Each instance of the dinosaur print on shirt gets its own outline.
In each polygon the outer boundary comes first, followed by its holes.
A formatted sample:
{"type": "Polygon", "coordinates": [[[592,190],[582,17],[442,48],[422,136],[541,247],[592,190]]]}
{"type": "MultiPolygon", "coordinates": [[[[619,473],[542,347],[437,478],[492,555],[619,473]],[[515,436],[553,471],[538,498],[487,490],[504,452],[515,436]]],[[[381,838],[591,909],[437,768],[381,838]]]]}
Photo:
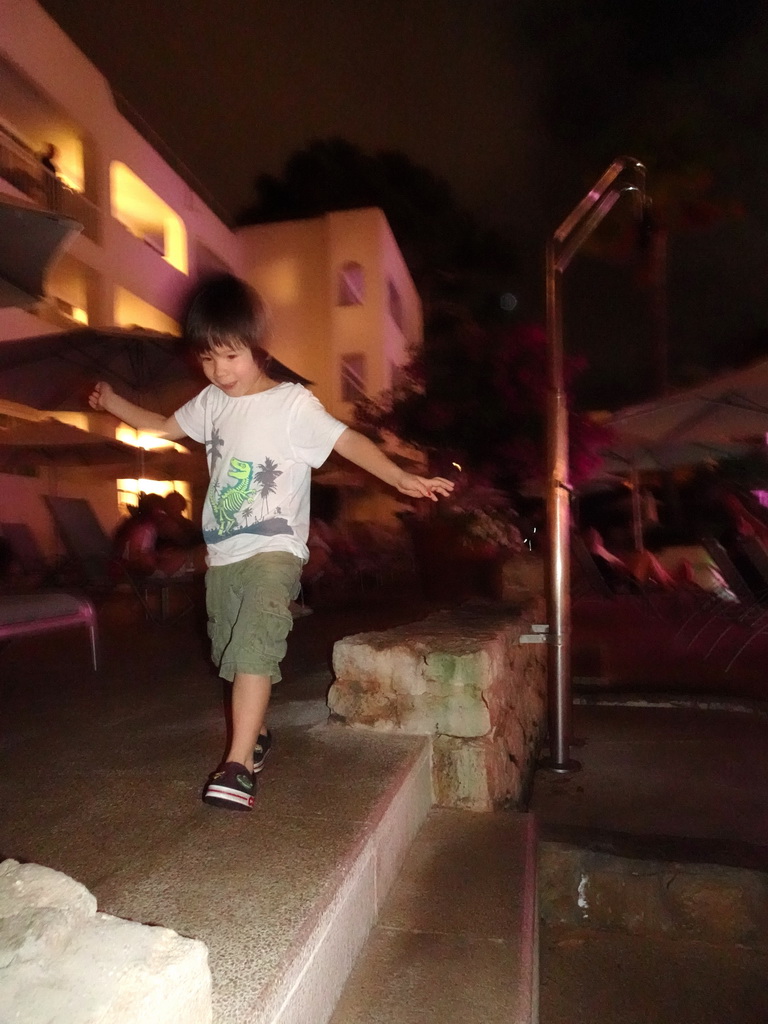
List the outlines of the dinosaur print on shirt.
{"type": "Polygon", "coordinates": [[[275,492],[277,478],[283,474],[276,461],[268,457],[254,470],[253,463],[231,456],[227,477],[235,482],[212,488],[210,496],[210,506],[216,525],[216,529],[204,529],[205,542],[212,542],[241,533],[249,533],[262,535],[293,534],[292,529],[285,518],[280,515],[280,507],[276,508],[274,513],[270,514],[269,497],[275,492]],[[261,518],[249,523],[255,511],[254,499],[260,499],[261,518]]]}

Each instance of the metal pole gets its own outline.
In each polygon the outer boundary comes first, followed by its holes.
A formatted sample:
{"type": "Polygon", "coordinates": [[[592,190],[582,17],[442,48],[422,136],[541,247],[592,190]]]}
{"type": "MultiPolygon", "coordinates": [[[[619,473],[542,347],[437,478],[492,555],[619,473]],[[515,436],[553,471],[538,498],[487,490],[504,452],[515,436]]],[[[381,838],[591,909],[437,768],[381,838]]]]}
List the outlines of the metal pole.
{"type": "Polygon", "coordinates": [[[561,284],[563,274],[573,256],[624,191],[635,191],[645,203],[645,167],[634,158],[622,157],[613,163],[555,233],[548,245],[546,261],[548,366],[547,500],[548,548],[549,557],[547,587],[549,632],[548,693],[549,755],[542,765],[556,772],[566,773],[577,770],[581,766],[570,758],[572,704],[571,681],[570,536],[570,499],[568,433],[568,407],[564,378],[561,284]]]}
{"type": "Polygon", "coordinates": [[[568,450],[568,408],[565,390],[562,329],[561,274],[556,264],[555,245],[553,240],[547,247],[548,382],[547,454],[548,458],[547,505],[549,568],[547,580],[549,619],[548,674],[549,686],[548,715],[549,737],[549,757],[545,763],[550,769],[560,772],[576,771],[580,766],[569,758],[572,709],[570,694],[571,667],[570,620],[570,496],[568,450]]]}

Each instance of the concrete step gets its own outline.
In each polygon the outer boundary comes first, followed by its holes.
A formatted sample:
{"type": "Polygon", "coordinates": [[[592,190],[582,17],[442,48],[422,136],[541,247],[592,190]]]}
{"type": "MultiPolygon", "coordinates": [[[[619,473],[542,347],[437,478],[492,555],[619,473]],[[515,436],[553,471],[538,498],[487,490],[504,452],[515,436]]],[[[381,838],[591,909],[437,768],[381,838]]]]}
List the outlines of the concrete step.
{"type": "Polygon", "coordinates": [[[8,778],[0,784],[0,801],[9,813],[0,820],[0,848],[5,855],[55,868],[84,884],[97,898],[99,910],[120,918],[160,925],[207,944],[213,985],[213,1024],[323,1024],[329,1017],[407,851],[431,805],[430,749],[425,737],[379,735],[313,723],[324,709],[303,701],[292,709],[275,707],[271,722],[277,737],[268,768],[261,777],[256,808],[252,814],[238,814],[207,807],[199,800],[199,766],[208,761],[211,729],[198,712],[176,719],[174,743],[157,746],[169,727],[166,723],[133,734],[130,752],[119,762],[105,759],[104,750],[115,734],[99,734],[80,760],[61,760],[53,753],[57,771],[51,774],[49,762],[27,763],[25,778],[38,796],[34,802],[8,778]]]}
{"type": "Polygon", "coordinates": [[[331,1024],[409,1024],[418,1021],[460,1022],[464,1024],[531,1024],[538,1020],[538,952],[536,894],[536,829],[532,815],[503,811],[487,814],[433,808],[415,840],[332,1017],[331,1024]]]}
{"type": "Polygon", "coordinates": [[[217,816],[173,850],[171,859],[149,877],[118,880],[123,898],[104,896],[113,913],[115,905],[154,916],[176,930],[203,940],[210,949],[215,1024],[321,1024],[328,1019],[407,851],[431,804],[429,744],[422,738],[365,735],[337,727],[319,726],[300,733],[281,731],[279,749],[261,788],[258,818],[244,823],[239,815],[217,816]]]}

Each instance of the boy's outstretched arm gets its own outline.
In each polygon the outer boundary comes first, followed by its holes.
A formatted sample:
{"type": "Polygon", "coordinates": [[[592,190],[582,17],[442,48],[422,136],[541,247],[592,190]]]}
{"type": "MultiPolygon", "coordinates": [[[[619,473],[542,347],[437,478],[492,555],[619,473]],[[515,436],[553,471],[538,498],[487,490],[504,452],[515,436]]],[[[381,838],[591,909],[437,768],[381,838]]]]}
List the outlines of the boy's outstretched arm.
{"type": "Polygon", "coordinates": [[[174,416],[166,417],[159,413],[152,412],[130,402],[115,393],[110,384],[100,381],[95,386],[89,398],[89,404],[93,409],[106,411],[136,429],[148,431],[168,440],[179,440],[185,436],[174,416]]]}
{"type": "Polygon", "coordinates": [[[399,467],[390,459],[368,438],[348,427],[340,436],[333,449],[351,462],[382,480],[400,492],[412,497],[427,497],[434,501],[438,501],[438,494],[447,497],[453,491],[454,483],[442,477],[426,478],[409,473],[399,467]]]}

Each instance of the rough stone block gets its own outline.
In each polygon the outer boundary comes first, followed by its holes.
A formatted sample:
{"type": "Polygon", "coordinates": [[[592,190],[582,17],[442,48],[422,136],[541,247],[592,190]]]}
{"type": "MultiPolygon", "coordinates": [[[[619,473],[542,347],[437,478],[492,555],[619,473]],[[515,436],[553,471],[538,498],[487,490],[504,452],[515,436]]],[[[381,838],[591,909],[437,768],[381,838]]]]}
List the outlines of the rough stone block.
{"type": "Polygon", "coordinates": [[[517,803],[521,799],[524,782],[519,766],[510,756],[504,742],[494,742],[490,735],[469,739],[438,735],[433,738],[433,777],[434,801],[436,805],[478,811],[488,811],[506,802],[517,803]]]}
{"type": "Polygon", "coordinates": [[[437,805],[479,811],[491,810],[493,806],[487,768],[488,744],[485,739],[462,740],[449,736],[435,736],[433,743],[433,784],[434,800],[437,805]]]}
{"type": "Polygon", "coordinates": [[[37,864],[21,864],[9,858],[0,864],[0,968],[5,968],[14,963],[54,955],[65,946],[73,930],[95,915],[97,908],[96,899],[84,886],[65,875],[52,869],[37,864]]]}
{"type": "Polygon", "coordinates": [[[385,731],[394,730],[434,736],[433,781],[438,805],[487,809],[505,802],[520,800],[530,779],[544,729],[546,693],[546,652],[543,645],[521,645],[518,638],[542,617],[543,611],[540,601],[524,609],[504,605],[470,604],[383,632],[347,637],[335,644],[333,660],[335,679],[327,699],[332,714],[351,726],[385,731]]]}
{"type": "Polygon", "coordinates": [[[0,1021],[18,1021],[27,1024],[132,1024],[139,1020],[160,1024],[212,1024],[211,980],[207,947],[201,942],[180,936],[169,929],[130,922],[96,912],[96,899],[80,884],[57,871],[37,865],[21,865],[11,860],[0,863],[0,1021]]]}
{"type": "Polygon", "coordinates": [[[84,917],[92,917],[97,911],[97,901],[85,886],[60,872],[38,864],[22,864],[12,859],[8,859],[0,863],[0,920],[16,913],[21,909],[40,907],[67,908],[74,914],[84,917]]]}

